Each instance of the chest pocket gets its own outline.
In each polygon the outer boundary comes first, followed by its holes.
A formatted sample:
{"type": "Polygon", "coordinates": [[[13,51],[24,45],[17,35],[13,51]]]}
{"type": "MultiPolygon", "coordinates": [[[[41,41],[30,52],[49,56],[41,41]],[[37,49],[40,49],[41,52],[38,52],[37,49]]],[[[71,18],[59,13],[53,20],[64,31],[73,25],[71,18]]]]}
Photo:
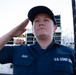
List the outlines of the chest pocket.
{"type": "Polygon", "coordinates": [[[72,62],[70,58],[70,55],[68,54],[57,54],[54,58],[53,67],[53,71],[58,74],[61,73],[63,75],[69,75],[73,74],[73,66],[72,62]]]}
{"type": "MultiPolygon", "coordinates": [[[[21,58],[17,57],[19,58],[15,58],[13,62],[14,68],[13,70],[14,74],[19,75],[28,75],[28,74],[30,70],[30,73],[33,72],[31,69],[33,65],[33,60],[35,59],[31,58],[21,58]]],[[[29,75],[30,75],[31,74],[29,74],[29,75]]]]}
{"type": "Polygon", "coordinates": [[[71,63],[65,62],[67,63],[61,62],[54,62],[53,65],[53,70],[59,73],[60,72],[64,73],[62,75],[65,73],[67,73],[65,74],[69,73],[73,74],[73,67],[71,63]]]}

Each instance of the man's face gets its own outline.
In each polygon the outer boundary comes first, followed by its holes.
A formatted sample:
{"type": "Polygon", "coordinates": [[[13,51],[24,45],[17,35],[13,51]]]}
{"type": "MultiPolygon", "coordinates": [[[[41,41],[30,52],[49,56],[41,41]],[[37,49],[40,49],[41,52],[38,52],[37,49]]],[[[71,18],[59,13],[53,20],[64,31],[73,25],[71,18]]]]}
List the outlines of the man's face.
{"type": "Polygon", "coordinates": [[[53,37],[53,34],[57,28],[56,24],[55,26],[52,20],[47,14],[42,13],[37,15],[36,15],[34,20],[33,23],[33,32],[36,37],[53,37]]]}

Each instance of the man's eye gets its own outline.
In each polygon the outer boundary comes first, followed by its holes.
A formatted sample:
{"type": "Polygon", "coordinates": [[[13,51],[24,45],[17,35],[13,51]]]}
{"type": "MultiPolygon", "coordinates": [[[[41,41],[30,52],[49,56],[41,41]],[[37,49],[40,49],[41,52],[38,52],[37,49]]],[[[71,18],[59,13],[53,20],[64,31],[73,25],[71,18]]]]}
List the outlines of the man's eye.
{"type": "Polygon", "coordinates": [[[35,20],[35,22],[39,22],[39,20],[35,20]]]}
{"type": "Polygon", "coordinates": [[[44,21],[50,21],[46,19],[45,19],[44,21]]]}

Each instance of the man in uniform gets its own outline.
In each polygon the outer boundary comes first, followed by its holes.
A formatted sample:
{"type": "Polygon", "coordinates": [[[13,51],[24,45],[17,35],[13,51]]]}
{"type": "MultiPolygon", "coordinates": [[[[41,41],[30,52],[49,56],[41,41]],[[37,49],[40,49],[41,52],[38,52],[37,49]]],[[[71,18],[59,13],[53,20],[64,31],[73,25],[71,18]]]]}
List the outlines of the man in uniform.
{"type": "Polygon", "coordinates": [[[56,22],[54,16],[53,12],[47,7],[45,6],[35,6],[37,7],[33,7],[28,13],[28,18],[19,25],[11,30],[11,31],[6,34],[0,38],[0,63],[4,64],[7,63],[12,63],[14,67],[13,68],[13,74],[16,75],[73,75],[74,71],[74,50],[68,47],[58,44],[55,40],[54,38],[53,40],[53,35],[55,32],[57,28],[56,22]],[[33,26],[32,28],[33,34],[34,34],[36,38],[36,42],[32,45],[29,46],[25,44],[24,45],[10,46],[4,46],[8,41],[9,40],[13,37],[15,37],[19,36],[24,32],[26,31],[25,27],[26,27],[30,19],[30,22],[31,21],[33,26]]]}

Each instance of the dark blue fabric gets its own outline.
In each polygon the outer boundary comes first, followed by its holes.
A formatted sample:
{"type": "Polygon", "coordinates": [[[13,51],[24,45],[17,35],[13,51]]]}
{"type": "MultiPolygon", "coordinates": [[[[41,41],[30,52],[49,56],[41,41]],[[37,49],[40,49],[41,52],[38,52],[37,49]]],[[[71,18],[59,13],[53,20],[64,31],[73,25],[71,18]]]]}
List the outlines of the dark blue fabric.
{"type": "Polygon", "coordinates": [[[0,63],[4,64],[5,63],[12,63],[14,67],[13,68],[13,74],[16,75],[73,75],[74,59],[74,50],[72,49],[59,44],[54,41],[53,40],[52,44],[49,45],[45,50],[41,49],[40,45],[37,42],[33,45],[28,46],[26,45],[10,46],[5,46],[0,52],[0,63]]]}

